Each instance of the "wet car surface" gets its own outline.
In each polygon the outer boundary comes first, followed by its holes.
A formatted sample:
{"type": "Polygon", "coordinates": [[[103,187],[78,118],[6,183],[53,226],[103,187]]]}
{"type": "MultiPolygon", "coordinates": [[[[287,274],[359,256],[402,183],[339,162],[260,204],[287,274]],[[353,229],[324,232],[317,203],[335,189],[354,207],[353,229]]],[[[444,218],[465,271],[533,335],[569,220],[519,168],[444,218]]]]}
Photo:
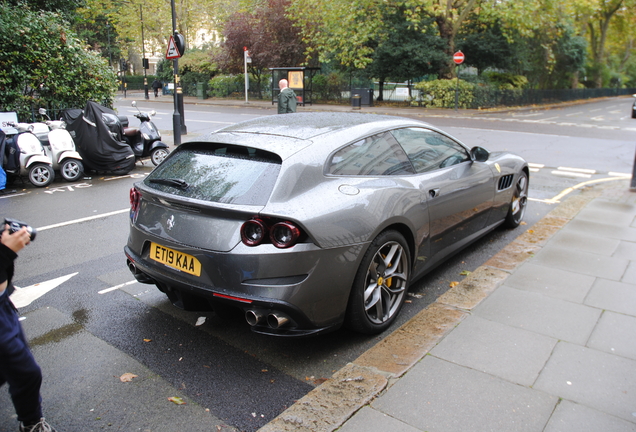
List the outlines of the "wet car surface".
{"type": "Polygon", "coordinates": [[[519,226],[525,211],[529,177],[527,163],[515,154],[491,153],[480,147],[469,148],[432,125],[405,118],[349,113],[301,113],[259,118],[224,128],[199,141],[182,144],[144,180],[131,189],[130,236],[125,250],[129,267],[139,282],[154,284],[177,306],[187,310],[213,310],[222,316],[230,308],[240,308],[253,331],[280,336],[303,336],[335,330],[343,325],[361,333],[374,334],[388,329],[400,311],[410,284],[455,252],[500,225],[519,226]]]}

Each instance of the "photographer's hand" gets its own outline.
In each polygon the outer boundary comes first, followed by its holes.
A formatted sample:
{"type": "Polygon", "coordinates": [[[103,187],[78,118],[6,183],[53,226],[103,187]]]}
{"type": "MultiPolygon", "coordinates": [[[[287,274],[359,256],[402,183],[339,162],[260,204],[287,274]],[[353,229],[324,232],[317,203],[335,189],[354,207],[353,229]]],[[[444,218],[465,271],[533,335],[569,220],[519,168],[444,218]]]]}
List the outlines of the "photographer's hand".
{"type": "Polygon", "coordinates": [[[8,225],[5,225],[0,240],[0,242],[9,248],[16,253],[18,252],[28,244],[30,243],[30,235],[25,227],[23,227],[18,231],[12,234],[8,231],[8,225]]]}

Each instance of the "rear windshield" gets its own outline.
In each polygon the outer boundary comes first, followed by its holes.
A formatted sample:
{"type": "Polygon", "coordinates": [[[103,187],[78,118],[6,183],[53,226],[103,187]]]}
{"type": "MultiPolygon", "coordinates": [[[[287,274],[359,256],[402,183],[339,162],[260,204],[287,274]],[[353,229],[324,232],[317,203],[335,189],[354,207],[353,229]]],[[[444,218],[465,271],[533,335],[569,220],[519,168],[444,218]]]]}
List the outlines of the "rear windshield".
{"type": "Polygon", "coordinates": [[[272,153],[248,147],[210,143],[202,145],[184,144],[176,150],[143,181],[146,186],[162,192],[184,197],[213,202],[244,205],[264,205],[268,200],[280,170],[281,164],[280,157],[272,153]]]}

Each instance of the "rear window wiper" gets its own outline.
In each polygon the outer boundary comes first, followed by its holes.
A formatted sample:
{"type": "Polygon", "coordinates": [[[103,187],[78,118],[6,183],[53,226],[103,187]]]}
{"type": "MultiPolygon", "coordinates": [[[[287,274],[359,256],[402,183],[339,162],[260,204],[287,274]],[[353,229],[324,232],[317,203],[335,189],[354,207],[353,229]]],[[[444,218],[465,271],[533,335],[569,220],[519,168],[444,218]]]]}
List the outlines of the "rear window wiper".
{"type": "Polygon", "coordinates": [[[154,179],[149,179],[150,184],[151,183],[156,183],[171,186],[176,187],[180,189],[187,189],[190,185],[184,180],[176,178],[156,178],[154,179]]]}

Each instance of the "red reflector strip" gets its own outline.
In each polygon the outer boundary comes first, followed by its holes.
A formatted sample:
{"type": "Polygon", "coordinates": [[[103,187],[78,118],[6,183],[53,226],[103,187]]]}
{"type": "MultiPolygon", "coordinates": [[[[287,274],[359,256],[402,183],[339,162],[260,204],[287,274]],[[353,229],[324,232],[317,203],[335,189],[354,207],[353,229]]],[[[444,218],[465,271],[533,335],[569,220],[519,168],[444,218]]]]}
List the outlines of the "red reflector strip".
{"type": "Polygon", "coordinates": [[[214,292],[213,296],[227,299],[241,302],[246,303],[252,303],[252,300],[240,298],[232,296],[215,293],[214,292]]]}

